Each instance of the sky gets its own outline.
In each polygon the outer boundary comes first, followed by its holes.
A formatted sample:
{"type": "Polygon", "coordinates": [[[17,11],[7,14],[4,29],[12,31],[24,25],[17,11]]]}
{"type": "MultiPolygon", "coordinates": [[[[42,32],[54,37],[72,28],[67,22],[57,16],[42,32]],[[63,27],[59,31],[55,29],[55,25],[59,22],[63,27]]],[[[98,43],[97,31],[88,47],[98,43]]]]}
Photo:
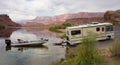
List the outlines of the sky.
{"type": "Polygon", "coordinates": [[[64,14],[69,13],[87,12],[104,12],[108,10],[115,10],[120,9],[120,0],[0,0],[0,14],[8,14],[13,21],[18,22],[24,20],[29,20],[33,19],[37,16],[52,16],[64,14]]]}

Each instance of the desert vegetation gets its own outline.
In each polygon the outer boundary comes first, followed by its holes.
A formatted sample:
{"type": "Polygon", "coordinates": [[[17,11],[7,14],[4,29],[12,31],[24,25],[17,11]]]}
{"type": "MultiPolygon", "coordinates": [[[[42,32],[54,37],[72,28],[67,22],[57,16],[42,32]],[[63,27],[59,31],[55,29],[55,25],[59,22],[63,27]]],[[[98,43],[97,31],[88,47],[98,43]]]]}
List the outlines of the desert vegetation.
{"type": "Polygon", "coordinates": [[[99,50],[95,47],[97,42],[98,41],[96,41],[94,36],[88,35],[88,36],[83,38],[82,42],[83,43],[77,46],[77,47],[72,50],[70,50],[69,49],[68,46],[66,50],[69,50],[68,52],[65,53],[69,55],[67,57],[68,59],[67,60],[58,62],[59,63],[53,63],[53,65],[103,65],[104,63],[104,59],[100,54],[100,50],[99,50]]]}
{"type": "Polygon", "coordinates": [[[115,39],[113,43],[110,47],[102,49],[98,49],[96,46],[97,42],[98,43],[95,39],[95,35],[88,35],[88,36],[83,38],[82,41],[83,42],[75,47],[71,47],[67,46],[66,49],[66,59],[62,59],[62,60],[56,63],[51,64],[53,65],[119,65],[120,59],[120,38],[115,39]]]}
{"type": "Polygon", "coordinates": [[[66,33],[62,33],[60,37],[62,39],[66,38],[66,33]]]}
{"type": "Polygon", "coordinates": [[[50,27],[49,30],[53,32],[57,32],[60,33],[63,32],[58,29],[65,29],[66,27],[73,26],[69,23],[64,23],[60,25],[55,25],[50,27]]]}
{"type": "Polygon", "coordinates": [[[111,54],[111,56],[118,56],[119,58],[120,54],[120,38],[115,40],[113,45],[111,46],[109,50],[110,50],[111,54]]]}

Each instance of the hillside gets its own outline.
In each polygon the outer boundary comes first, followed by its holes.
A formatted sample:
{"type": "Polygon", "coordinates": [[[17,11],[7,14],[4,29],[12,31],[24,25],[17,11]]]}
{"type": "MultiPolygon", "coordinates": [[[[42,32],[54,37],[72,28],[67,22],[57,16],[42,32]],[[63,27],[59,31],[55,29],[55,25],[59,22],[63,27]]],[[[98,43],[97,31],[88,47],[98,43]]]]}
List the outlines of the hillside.
{"type": "Polygon", "coordinates": [[[68,19],[65,21],[71,23],[75,25],[85,24],[93,22],[110,22],[114,24],[120,24],[120,10],[115,10],[117,11],[106,11],[103,17],[102,16],[100,17],[96,17],[82,18],[78,18],[68,19]]]}
{"type": "Polygon", "coordinates": [[[120,24],[120,10],[115,10],[117,11],[107,11],[104,15],[104,17],[105,21],[112,22],[114,24],[120,24]]]}
{"type": "MultiPolygon", "coordinates": [[[[35,19],[27,21],[25,22],[31,22],[39,24],[49,25],[60,24],[64,22],[68,19],[79,18],[90,18],[99,17],[103,17],[104,15],[104,13],[102,12],[94,12],[96,13],[92,12],[79,12],[81,13],[67,14],[60,15],[54,16],[37,16],[35,19]]],[[[26,23],[26,25],[27,25],[27,24],[26,23]]]]}
{"type": "Polygon", "coordinates": [[[8,15],[3,14],[1,15],[0,16],[0,26],[9,26],[13,27],[20,26],[20,25],[14,22],[10,19],[8,15]]]}
{"type": "Polygon", "coordinates": [[[98,21],[100,22],[104,22],[104,18],[102,17],[94,17],[90,18],[79,18],[69,19],[65,21],[68,22],[74,25],[78,25],[85,24],[98,21]]]}

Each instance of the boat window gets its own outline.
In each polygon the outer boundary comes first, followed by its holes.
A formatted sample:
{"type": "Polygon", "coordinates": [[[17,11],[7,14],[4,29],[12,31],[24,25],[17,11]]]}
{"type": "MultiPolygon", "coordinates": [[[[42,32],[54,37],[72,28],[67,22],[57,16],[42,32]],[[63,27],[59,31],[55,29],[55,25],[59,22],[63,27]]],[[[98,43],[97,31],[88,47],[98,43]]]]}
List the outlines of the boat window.
{"type": "Polygon", "coordinates": [[[104,31],[104,27],[102,27],[102,31],[104,31]]]}
{"type": "Polygon", "coordinates": [[[100,28],[98,27],[97,26],[96,31],[100,31],[100,28]]]}
{"type": "Polygon", "coordinates": [[[71,35],[76,35],[81,34],[81,30],[73,30],[75,31],[71,31],[71,35]]]}
{"type": "Polygon", "coordinates": [[[106,26],[106,31],[113,31],[113,26],[111,24],[110,26],[106,26]]]}

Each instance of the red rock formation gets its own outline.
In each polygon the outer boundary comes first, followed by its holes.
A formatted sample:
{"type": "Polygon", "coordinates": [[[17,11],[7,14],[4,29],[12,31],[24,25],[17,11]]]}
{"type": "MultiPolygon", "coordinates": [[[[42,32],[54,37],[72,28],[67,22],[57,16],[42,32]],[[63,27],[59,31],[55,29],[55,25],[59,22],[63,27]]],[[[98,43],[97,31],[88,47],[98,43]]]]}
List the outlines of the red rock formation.
{"type": "Polygon", "coordinates": [[[20,25],[14,22],[10,19],[8,15],[2,14],[4,15],[0,15],[0,25],[3,26],[13,26],[11,27],[16,26],[20,26],[20,25]]]}
{"type": "Polygon", "coordinates": [[[117,11],[107,11],[104,16],[105,21],[112,22],[110,23],[116,24],[120,24],[120,10],[115,10],[117,11]]]}
{"type": "Polygon", "coordinates": [[[81,12],[79,13],[71,14],[67,14],[59,15],[51,17],[49,16],[37,17],[34,19],[29,21],[29,22],[40,23],[47,25],[51,25],[58,24],[65,22],[67,19],[80,18],[88,18],[99,17],[103,17],[104,15],[104,13],[100,12],[93,13],[85,12],[81,12]]]}
{"type": "Polygon", "coordinates": [[[88,24],[88,23],[95,22],[104,22],[104,18],[102,17],[95,17],[91,18],[79,18],[69,19],[65,21],[68,22],[74,25],[75,25],[88,24]]]}

